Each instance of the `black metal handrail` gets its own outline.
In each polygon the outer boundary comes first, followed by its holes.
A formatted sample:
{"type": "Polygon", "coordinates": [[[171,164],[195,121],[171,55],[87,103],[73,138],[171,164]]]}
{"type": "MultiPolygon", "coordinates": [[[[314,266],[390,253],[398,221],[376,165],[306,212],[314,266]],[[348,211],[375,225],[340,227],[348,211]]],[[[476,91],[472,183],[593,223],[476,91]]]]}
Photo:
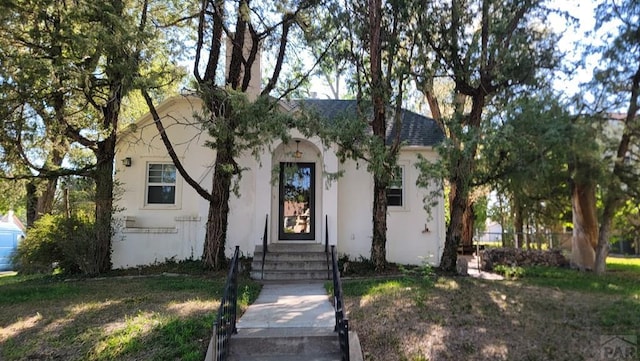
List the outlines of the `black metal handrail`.
{"type": "Polygon", "coordinates": [[[331,269],[329,261],[329,240],[328,219],[328,215],[325,215],[325,251],[327,266],[327,279],[331,279],[331,269]]]}
{"type": "Polygon", "coordinates": [[[338,339],[340,348],[341,358],[342,361],[349,361],[349,324],[348,319],[346,316],[346,311],[343,302],[343,295],[339,269],[338,270],[338,265],[335,245],[331,245],[333,277],[333,292],[334,296],[335,318],[336,319],[335,330],[338,334],[338,339]]]}
{"type": "Polygon", "coordinates": [[[264,279],[264,268],[266,255],[268,251],[268,213],[266,216],[262,244],[262,253],[261,274],[261,279],[264,279]]]}
{"type": "Polygon", "coordinates": [[[236,325],[237,309],[238,281],[238,268],[239,246],[236,245],[234,255],[230,264],[223,295],[216,319],[213,326],[213,360],[218,361],[226,361],[229,350],[229,342],[232,334],[237,333],[236,325]]]}

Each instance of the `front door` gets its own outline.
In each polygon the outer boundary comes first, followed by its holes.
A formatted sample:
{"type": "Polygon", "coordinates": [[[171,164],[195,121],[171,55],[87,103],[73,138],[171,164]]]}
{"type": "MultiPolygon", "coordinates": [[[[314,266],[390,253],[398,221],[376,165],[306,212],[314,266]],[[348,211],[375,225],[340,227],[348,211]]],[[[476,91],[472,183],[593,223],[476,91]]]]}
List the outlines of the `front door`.
{"type": "Polygon", "coordinates": [[[280,162],[279,190],[279,240],[315,240],[315,163],[310,163],[280,162]]]}

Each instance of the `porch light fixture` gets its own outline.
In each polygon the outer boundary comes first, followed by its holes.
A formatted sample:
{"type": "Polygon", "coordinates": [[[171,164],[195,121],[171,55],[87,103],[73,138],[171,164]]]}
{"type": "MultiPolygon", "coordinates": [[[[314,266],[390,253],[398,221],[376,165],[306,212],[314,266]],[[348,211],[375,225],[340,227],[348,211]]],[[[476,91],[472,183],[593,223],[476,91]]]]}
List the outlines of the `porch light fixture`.
{"type": "Polygon", "coordinates": [[[130,167],[132,165],[132,161],[131,157],[126,157],[122,159],[122,164],[126,167],[130,167]]]}
{"type": "Polygon", "coordinates": [[[299,151],[299,146],[300,140],[296,140],[296,150],[293,154],[293,157],[297,159],[301,158],[303,154],[303,153],[299,151]]]}

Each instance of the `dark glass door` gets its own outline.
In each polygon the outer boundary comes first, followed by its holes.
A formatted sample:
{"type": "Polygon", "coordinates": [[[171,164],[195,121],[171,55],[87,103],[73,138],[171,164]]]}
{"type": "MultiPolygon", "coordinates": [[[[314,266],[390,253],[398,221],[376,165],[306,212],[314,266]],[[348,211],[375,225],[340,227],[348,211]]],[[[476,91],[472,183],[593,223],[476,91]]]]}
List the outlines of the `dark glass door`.
{"type": "Polygon", "coordinates": [[[315,163],[303,163],[281,162],[280,166],[279,189],[279,239],[284,240],[311,240],[315,239],[315,163]]]}

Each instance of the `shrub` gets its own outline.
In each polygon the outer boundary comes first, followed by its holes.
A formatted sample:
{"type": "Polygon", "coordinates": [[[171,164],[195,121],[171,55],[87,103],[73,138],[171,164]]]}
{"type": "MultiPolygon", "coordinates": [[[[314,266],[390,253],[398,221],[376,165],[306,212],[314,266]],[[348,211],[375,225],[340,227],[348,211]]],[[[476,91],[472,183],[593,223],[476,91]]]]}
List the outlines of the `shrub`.
{"type": "Polygon", "coordinates": [[[98,246],[96,240],[96,232],[94,219],[84,214],[80,214],[67,218],[62,218],[60,223],[64,236],[59,241],[63,256],[63,261],[66,266],[62,268],[68,272],[77,272],[78,270],[87,275],[95,275],[99,273],[99,264],[100,266],[98,246]]]}
{"type": "Polygon", "coordinates": [[[98,270],[98,263],[96,257],[96,248],[94,222],[90,217],[80,214],[68,218],[57,215],[45,215],[38,219],[27,232],[27,236],[20,244],[16,253],[14,262],[18,265],[18,271],[25,273],[50,272],[56,265],[65,273],[75,273],[96,274],[98,270]]]}
{"type": "Polygon", "coordinates": [[[525,273],[525,269],[521,267],[517,266],[497,265],[494,267],[494,271],[499,274],[503,275],[505,278],[510,279],[514,279],[521,278],[525,273]]]}
{"type": "Polygon", "coordinates": [[[57,223],[58,221],[56,217],[51,215],[42,215],[27,232],[27,237],[21,241],[14,256],[14,263],[20,272],[29,273],[38,273],[51,271],[54,263],[59,262],[63,258],[61,249],[58,240],[61,236],[59,233],[57,223]]]}

